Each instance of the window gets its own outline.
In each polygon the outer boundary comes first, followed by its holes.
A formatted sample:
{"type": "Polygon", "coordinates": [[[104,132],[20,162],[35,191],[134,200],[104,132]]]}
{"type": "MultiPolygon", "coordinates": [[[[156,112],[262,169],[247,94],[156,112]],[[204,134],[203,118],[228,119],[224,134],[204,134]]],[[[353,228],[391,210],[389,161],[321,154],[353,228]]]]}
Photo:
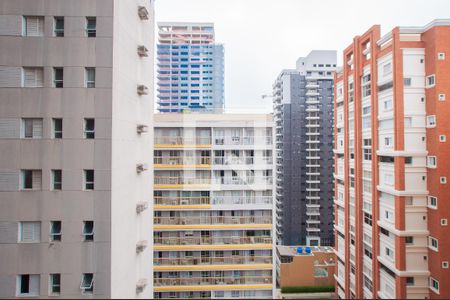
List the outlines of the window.
{"type": "Polygon", "coordinates": [[[95,119],[86,118],[85,120],[84,118],[84,138],[89,139],[94,139],[95,137],[95,119]]]}
{"type": "Polygon", "coordinates": [[[441,101],[445,101],[446,99],[446,95],[444,94],[439,94],[438,96],[438,100],[441,101]]]}
{"type": "Polygon", "coordinates": [[[382,70],[383,68],[383,76],[385,76],[391,73],[392,73],[392,63],[390,62],[388,63],[384,65],[383,64],[382,70]]]}
{"type": "Polygon", "coordinates": [[[427,167],[430,168],[436,168],[437,166],[437,157],[435,156],[427,156],[427,167]]]}
{"type": "Polygon", "coordinates": [[[446,142],[446,135],[439,135],[439,141],[442,142],[446,142]]]}
{"type": "Polygon", "coordinates": [[[438,281],[431,277],[430,278],[430,287],[431,289],[436,291],[439,292],[439,283],[438,281]]]}
{"type": "Polygon", "coordinates": [[[41,67],[24,67],[23,70],[23,87],[34,88],[39,87],[43,87],[43,79],[44,75],[43,68],[41,67]]]}
{"type": "Polygon", "coordinates": [[[54,36],[57,37],[64,37],[64,17],[54,17],[54,36]]]}
{"type": "Polygon", "coordinates": [[[415,277],[406,277],[406,285],[409,286],[414,286],[415,283],[414,278],[415,277]]]}
{"type": "Polygon", "coordinates": [[[449,267],[449,262],[447,261],[442,261],[442,265],[441,263],[443,269],[448,269],[449,267]]]}
{"type": "Polygon", "coordinates": [[[365,212],[364,215],[364,222],[369,225],[372,226],[372,215],[370,214],[365,212]]]}
{"type": "Polygon", "coordinates": [[[35,37],[44,36],[44,17],[38,16],[25,16],[23,19],[23,34],[24,36],[35,37]]]}
{"type": "Polygon", "coordinates": [[[384,111],[389,111],[393,109],[393,100],[391,99],[386,99],[388,100],[384,100],[383,105],[384,103],[384,111]]]}
{"type": "Polygon", "coordinates": [[[53,138],[56,139],[61,139],[63,136],[63,123],[61,118],[53,118],[52,122],[53,124],[53,138]]]}
{"type": "Polygon", "coordinates": [[[84,170],[84,189],[87,190],[94,190],[94,170],[84,170]]]}
{"type": "Polygon", "coordinates": [[[61,241],[62,235],[62,225],[61,221],[51,221],[50,224],[50,241],[61,241]]]}
{"type": "Polygon", "coordinates": [[[435,251],[438,251],[438,241],[437,239],[430,236],[428,238],[428,244],[429,248],[435,251]]]}
{"type": "Polygon", "coordinates": [[[89,68],[85,68],[85,87],[88,88],[95,88],[95,68],[91,67],[87,67],[89,68]]]}
{"type": "Polygon", "coordinates": [[[49,277],[49,294],[52,295],[56,295],[60,294],[61,286],[61,274],[50,274],[49,277]]]}
{"type": "Polygon", "coordinates": [[[63,88],[63,68],[61,67],[56,67],[58,68],[53,68],[53,87],[58,88],[63,88]]]}
{"type": "Polygon", "coordinates": [[[440,179],[440,183],[442,184],[446,184],[447,182],[447,181],[446,177],[441,176],[440,179]]]}
{"type": "Polygon", "coordinates": [[[20,222],[19,225],[19,242],[26,243],[39,243],[41,239],[41,223],[39,222],[20,222]]]}
{"type": "Polygon", "coordinates": [[[393,141],[392,137],[385,137],[384,142],[385,140],[385,146],[388,147],[392,147],[392,139],[393,141]]]}
{"type": "Polygon", "coordinates": [[[86,36],[89,37],[96,37],[96,17],[87,17],[86,20],[86,36]]]}
{"type": "Polygon", "coordinates": [[[436,125],[436,116],[434,115],[429,115],[431,116],[427,116],[427,127],[432,128],[430,127],[435,127],[436,125]]]}
{"type": "Polygon", "coordinates": [[[42,174],[41,170],[21,170],[21,189],[24,190],[41,190],[42,186],[42,174]]]}
{"type": "Polygon", "coordinates": [[[52,179],[52,190],[61,190],[62,188],[62,171],[60,170],[53,170],[51,171],[52,179]]]}
{"type": "Polygon", "coordinates": [[[447,226],[448,224],[448,219],[443,218],[440,220],[441,226],[447,226]]]}
{"type": "Polygon", "coordinates": [[[406,236],[405,239],[405,243],[408,244],[414,244],[414,237],[410,236],[406,236]]]}
{"type": "Polygon", "coordinates": [[[445,60],[445,53],[443,52],[439,52],[437,55],[437,59],[440,60],[445,60]]]}
{"type": "Polygon", "coordinates": [[[25,274],[17,276],[17,286],[16,295],[19,296],[39,296],[40,292],[40,275],[34,275],[25,274]]]}
{"type": "Polygon", "coordinates": [[[404,86],[411,86],[412,79],[410,78],[404,78],[404,86]]]}
{"type": "Polygon", "coordinates": [[[85,293],[93,293],[94,287],[94,278],[93,273],[84,273],[82,276],[81,282],[81,286],[80,287],[84,294],[85,293]]]}
{"type": "Polygon", "coordinates": [[[83,233],[84,241],[94,241],[94,222],[92,221],[84,221],[83,224],[83,233]]]}
{"type": "Polygon", "coordinates": [[[22,135],[21,133],[22,138],[37,139],[38,139],[42,138],[43,132],[43,119],[25,118],[23,119],[22,120],[22,135]]]}
{"type": "Polygon", "coordinates": [[[431,88],[435,86],[435,75],[433,74],[434,75],[430,75],[426,77],[426,88],[431,88]]]}

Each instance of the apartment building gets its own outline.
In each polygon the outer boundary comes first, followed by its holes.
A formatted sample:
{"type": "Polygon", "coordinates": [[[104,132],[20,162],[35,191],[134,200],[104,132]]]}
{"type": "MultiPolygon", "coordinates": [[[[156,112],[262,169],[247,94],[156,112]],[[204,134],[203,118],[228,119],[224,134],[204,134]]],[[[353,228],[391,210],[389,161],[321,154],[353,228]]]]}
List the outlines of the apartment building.
{"type": "Polygon", "coordinates": [[[215,43],[214,23],[195,23],[163,22],[158,24],[159,34],[157,49],[157,95],[158,109],[159,113],[178,112],[222,112],[224,108],[224,45],[215,43]]]}
{"type": "Polygon", "coordinates": [[[447,179],[450,175],[447,159],[449,155],[446,137],[450,132],[448,113],[450,108],[446,95],[450,93],[449,61],[450,45],[450,20],[436,20],[423,27],[398,27],[381,37],[380,26],[376,25],[360,36],[355,37],[352,44],[343,51],[344,67],[335,76],[335,198],[337,271],[335,277],[337,284],[337,293],[340,298],[450,298],[450,289],[448,285],[450,252],[448,220],[450,216],[450,208],[445,198],[450,192],[447,179]]]}
{"type": "Polygon", "coordinates": [[[152,298],[152,222],[150,205],[152,172],[146,169],[152,164],[153,136],[151,132],[153,107],[153,70],[154,14],[152,1],[124,0],[66,0],[62,1],[40,0],[3,0],[0,6],[0,268],[0,298],[52,298],[152,298]]]}
{"type": "Polygon", "coordinates": [[[273,256],[274,251],[273,226],[272,176],[273,158],[272,133],[272,115],[258,114],[156,114],[155,118],[154,177],[154,298],[273,298],[273,291],[275,282],[273,256]]]}
{"type": "Polygon", "coordinates": [[[306,245],[310,246],[327,245],[333,245],[334,240],[333,219],[333,82],[333,73],[336,69],[336,51],[322,50],[313,50],[307,56],[298,59],[296,69],[290,70],[283,70],[273,85],[274,116],[276,155],[276,175],[277,243],[283,245],[306,245]]]}

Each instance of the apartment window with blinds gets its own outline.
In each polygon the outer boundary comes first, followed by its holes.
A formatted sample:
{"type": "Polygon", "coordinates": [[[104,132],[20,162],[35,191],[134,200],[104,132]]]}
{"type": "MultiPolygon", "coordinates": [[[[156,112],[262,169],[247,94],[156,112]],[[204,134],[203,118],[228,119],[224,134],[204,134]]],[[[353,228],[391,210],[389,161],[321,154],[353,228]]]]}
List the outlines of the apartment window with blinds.
{"type": "Polygon", "coordinates": [[[42,180],[42,172],[39,170],[21,170],[21,190],[41,190],[42,180]]]}
{"type": "Polygon", "coordinates": [[[84,138],[87,139],[94,139],[95,137],[95,119],[87,118],[85,119],[84,120],[84,138]]]}
{"type": "Polygon", "coordinates": [[[23,120],[22,118],[22,132],[21,136],[22,138],[31,139],[38,139],[42,138],[43,132],[43,119],[28,118],[24,118],[23,120]]]}
{"type": "Polygon", "coordinates": [[[50,241],[61,241],[62,237],[62,222],[60,221],[51,221],[50,224],[50,241]]]}
{"type": "Polygon", "coordinates": [[[94,190],[94,170],[84,170],[84,189],[87,190],[94,190]]]}
{"type": "Polygon", "coordinates": [[[61,190],[62,188],[62,170],[52,170],[51,174],[52,176],[52,190],[61,190]]]}
{"type": "Polygon", "coordinates": [[[42,87],[43,87],[43,79],[44,75],[43,68],[41,67],[24,67],[23,70],[23,87],[31,88],[42,87]]]}
{"type": "Polygon", "coordinates": [[[16,296],[28,297],[31,296],[39,296],[40,292],[40,275],[23,274],[17,276],[17,281],[16,279],[17,284],[16,291],[16,296]]]}
{"type": "Polygon", "coordinates": [[[20,222],[19,227],[19,242],[24,243],[39,243],[41,239],[41,222],[20,222]]]}
{"type": "Polygon", "coordinates": [[[61,274],[50,274],[49,277],[49,291],[51,296],[59,295],[61,290],[61,274]]]}
{"type": "Polygon", "coordinates": [[[94,241],[94,222],[92,221],[84,221],[83,224],[83,233],[84,241],[94,241]]]}
{"type": "Polygon", "coordinates": [[[85,68],[85,87],[88,88],[95,88],[95,68],[91,67],[87,68],[85,68]]]}
{"type": "Polygon", "coordinates": [[[63,88],[63,82],[64,72],[62,67],[57,67],[53,68],[53,87],[58,88],[63,88]]]}
{"type": "Polygon", "coordinates": [[[23,35],[26,36],[33,37],[37,37],[44,36],[44,17],[40,16],[24,16],[23,19],[23,35]]]}
{"type": "Polygon", "coordinates": [[[54,36],[57,37],[64,37],[64,17],[54,17],[54,36]]]}
{"type": "Polygon", "coordinates": [[[87,17],[86,20],[86,36],[89,37],[96,37],[96,17],[87,17]]]}
{"type": "Polygon", "coordinates": [[[62,139],[63,135],[63,122],[61,118],[54,118],[53,121],[53,138],[56,139],[62,139]]]}

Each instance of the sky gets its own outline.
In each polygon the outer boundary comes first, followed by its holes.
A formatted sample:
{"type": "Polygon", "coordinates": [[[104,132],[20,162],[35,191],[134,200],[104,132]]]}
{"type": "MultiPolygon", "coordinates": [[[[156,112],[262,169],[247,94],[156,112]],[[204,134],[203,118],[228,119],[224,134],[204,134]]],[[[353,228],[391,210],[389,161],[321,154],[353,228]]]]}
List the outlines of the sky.
{"type": "Polygon", "coordinates": [[[155,0],[156,22],[213,22],[215,26],[216,42],[225,44],[225,109],[230,112],[272,112],[271,98],[262,99],[262,95],[271,94],[273,83],[281,70],[294,68],[298,57],[306,56],[312,49],[338,50],[338,66],[342,63],[342,50],[352,43],[353,36],[362,34],[374,24],[381,25],[382,35],[397,26],[422,26],[437,18],[450,18],[450,0],[278,0],[155,0]]]}

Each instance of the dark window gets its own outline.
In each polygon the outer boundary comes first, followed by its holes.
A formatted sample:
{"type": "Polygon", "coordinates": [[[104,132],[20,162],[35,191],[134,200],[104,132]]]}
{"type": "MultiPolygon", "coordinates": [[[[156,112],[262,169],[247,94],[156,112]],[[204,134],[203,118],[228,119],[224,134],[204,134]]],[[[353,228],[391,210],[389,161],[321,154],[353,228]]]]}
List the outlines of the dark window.
{"type": "Polygon", "coordinates": [[[57,139],[61,139],[63,136],[63,126],[62,119],[58,118],[59,119],[54,118],[56,119],[53,119],[53,138],[57,139]]]}
{"type": "Polygon", "coordinates": [[[84,170],[85,175],[84,173],[85,179],[84,177],[85,183],[85,190],[94,190],[94,170],[84,170]]]}
{"type": "Polygon", "coordinates": [[[62,171],[60,170],[52,170],[52,180],[53,190],[61,190],[62,188],[62,171]]]}
{"type": "Polygon", "coordinates": [[[30,275],[21,275],[20,278],[20,293],[23,294],[28,294],[30,290],[29,288],[30,286],[30,275]]]}
{"type": "Polygon", "coordinates": [[[33,182],[32,175],[33,171],[31,170],[24,170],[23,173],[23,188],[26,189],[32,189],[33,187],[33,182]]]}
{"type": "Polygon", "coordinates": [[[54,36],[57,37],[64,37],[64,17],[55,17],[54,20],[54,36]]]}
{"type": "Polygon", "coordinates": [[[87,17],[86,20],[86,33],[87,37],[96,37],[96,17],[87,17]]]}
{"type": "Polygon", "coordinates": [[[54,68],[54,87],[57,88],[63,88],[63,68],[59,67],[58,68],[54,68]]]}

